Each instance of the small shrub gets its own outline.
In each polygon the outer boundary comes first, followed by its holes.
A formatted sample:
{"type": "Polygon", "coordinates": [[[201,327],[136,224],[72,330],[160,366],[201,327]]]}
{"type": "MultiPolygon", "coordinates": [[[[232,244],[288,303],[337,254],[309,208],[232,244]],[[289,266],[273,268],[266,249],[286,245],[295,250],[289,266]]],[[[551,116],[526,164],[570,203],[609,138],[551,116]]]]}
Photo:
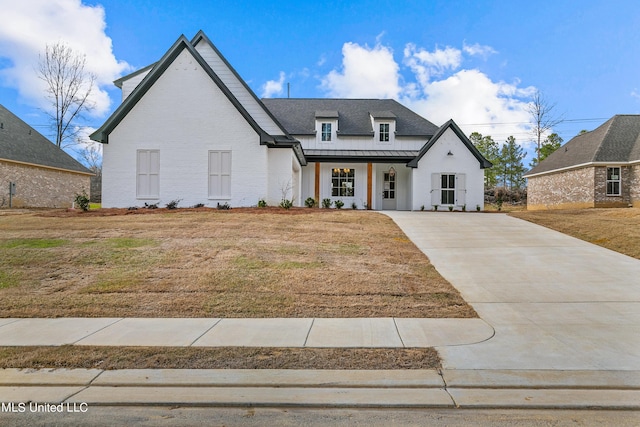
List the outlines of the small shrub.
{"type": "Polygon", "coordinates": [[[280,207],[285,209],[288,210],[293,206],[293,200],[287,199],[283,199],[280,203],[279,205],[280,207]]]}
{"type": "Polygon", "coordinates": [[[158,203],[153,204],[149,204],[145,202],[144,207],[146,209],[157,209],[158,207],[158,203]]]}
{"type": "Polygon", "coordinates": [[[333,203],[331,199],[327,198],[326,198],[322,200],[322,207],[327,209],[331,207],[333,203]]]}
{"type": "Polygon", "coordinates": [[[448,208],[450,212],[453,211],[454,207],[453,206],[449,206],[448,208]]]}
{"type": "Polygon", "coordinates": [[[433,205],[434,211],[437,211],[438,209],[438,205],[433,205]]]}
{"type": "Polygon", "coordinates": [[[87,192],[83,190],[82,194],[76,194],[75,199],[75,203],[81,210],[85,212],[89,210],[90,200],[86,193],[87,192]]]}
{"type": "Polygon", "coordinates": [[[316,201],[314,198],[310,197],[308,197],[304,202],[306,207],[311,208],[315,207],[316,203],[316,201]]]}
{"type": "Polygon", "coordinates": [[[351,207],[354,211],[355,210],[358,208],[356,202],[352,202],[351,207]]]}
{"type": "Polygon", "coordinates": [[[133,211],[138,210],[138,207],[134,206],[130,206],[132,207],[128,207],[127,210],[129,211],[133,211]]]}
{"type": "Polygon", "coordinates": [[[231,208],[227,201],[223,204],[220,204],[218,201],[217,205],[217,209],[220,210],[230,210],[231,208]]]}
{"type": "Polygon", "coordinates": [[[192,206],[191,208],[195,208],[195,209],[204,207],[205,205],[203,203],[199,203],[197,204],[192,206]]]}
{"type": "Polygon", "coordinates": [[[480,205],[476,205],[476,211],[479,212],[480,212],[481,208],[480,205]]]}
{"type": "Polygon", "coordinates": [[[344,205],[344,202],[340,200],[336,200],[334,203],[334,204],[337,209],[341,209],[344,205]]]}
{"type": "Polygon", "coordinates": [[[466,212],[466,204],[462,206],[462,211],[465,212],[466,212]]]}
{"type": "Polygon", "coordinates": [[[178,209],[177,208],[179,203],[181,199],[175,199],[166,204],[166,208],[170,210],[178,209]]]}
{"type": "Polygon", "coordinates": [[[257,206],[260,208],[265,208],[267,207],[267,203],[265,199],[260,199],[258,202],[257,206]]]}
{"type": "Polygon", "coordinates": [[[423,204],[420,209],[422,211],[426,210],[425,209],[425,207],[423,204]]]}

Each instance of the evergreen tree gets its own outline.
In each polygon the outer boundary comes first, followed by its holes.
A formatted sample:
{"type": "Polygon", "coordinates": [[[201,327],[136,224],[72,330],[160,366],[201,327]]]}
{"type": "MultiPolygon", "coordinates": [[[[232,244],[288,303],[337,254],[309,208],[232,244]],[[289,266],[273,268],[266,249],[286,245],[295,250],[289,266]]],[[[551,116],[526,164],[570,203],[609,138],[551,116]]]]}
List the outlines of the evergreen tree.
{"type": "Polygon", "coordinates": [[[526,156],[526,154],[521,146],[517,144],[516,139],[512,136],[510,136],[500,150],[500,165],[499,178],[501,179],[503,187],[511,189],[521,189],[524,185],[524,178],[522,177],[525,171],[525,167],[522,161],[526,156]]]}
{"type": "MultiPolygon", "coordinates": [[[[540,161],[544,160],[548,156],[561,147],[563,140],[557,133],[551,133],[542,143],[540,149],[540,161]]],[[[535,167],[538,163],[538,159],[534,158],[530,163],[530,167],[535,167]]]]}
{"type": "Polygon", "coordinates": [[[493,167],[484,169],[485,177],[485,189],[494,188],[498,182],[498,174],[500,170],[500,149],[497,143],[493,140],[491,136],[484,136],[478,132],[473,132],[469,137],[470,140],[482,155],[493,164],[493,167]]]}

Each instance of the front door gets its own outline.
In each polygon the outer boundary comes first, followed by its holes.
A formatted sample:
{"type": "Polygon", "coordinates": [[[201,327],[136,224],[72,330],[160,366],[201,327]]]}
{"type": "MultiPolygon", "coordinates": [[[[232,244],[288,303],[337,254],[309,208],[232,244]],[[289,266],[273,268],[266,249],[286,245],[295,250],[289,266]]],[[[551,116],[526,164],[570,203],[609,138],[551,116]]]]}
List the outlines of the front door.
{"type": "Polygon", "coordinates": [[[396,174],[392,167],[388,172],[384,172],[383,187],[383,197],[382,210],[397,210],[396,195],[397,188],[396,185],[396,174]]]}

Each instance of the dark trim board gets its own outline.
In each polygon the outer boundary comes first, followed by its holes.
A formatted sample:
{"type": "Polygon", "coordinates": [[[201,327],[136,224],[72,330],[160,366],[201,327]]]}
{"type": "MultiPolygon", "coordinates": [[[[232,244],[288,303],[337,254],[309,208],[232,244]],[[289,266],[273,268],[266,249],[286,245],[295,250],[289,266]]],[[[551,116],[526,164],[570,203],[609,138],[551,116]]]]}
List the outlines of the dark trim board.
{"type": "Polygon", "coordinates": [[[305,154],[306,162],[332,162],[389,163],[407,163],[414,159],[418,153],[417,151],[401,151],[379,150],[314,150],[306,149],[305,154]]]}

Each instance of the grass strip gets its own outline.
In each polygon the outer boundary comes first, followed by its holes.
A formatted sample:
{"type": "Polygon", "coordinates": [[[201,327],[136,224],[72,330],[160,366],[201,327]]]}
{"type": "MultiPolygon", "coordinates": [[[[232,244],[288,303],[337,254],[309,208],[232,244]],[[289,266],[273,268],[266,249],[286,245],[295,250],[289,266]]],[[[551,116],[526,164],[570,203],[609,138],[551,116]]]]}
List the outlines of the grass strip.
{"type": "Polygon", "coordinates": [[[434,369],[440,367],[440,360],[437,352],[434,348],[414,349],[319,348],[262,348],[234,347],[198,348],[190,347],[126,347],[76,346],[67,345],[56,347],[35,346],[31,347],[0,347],[0,368],[15,368],[42,369],[46,368],[123,369],[313,369],[364,370],[434,369]]]}

